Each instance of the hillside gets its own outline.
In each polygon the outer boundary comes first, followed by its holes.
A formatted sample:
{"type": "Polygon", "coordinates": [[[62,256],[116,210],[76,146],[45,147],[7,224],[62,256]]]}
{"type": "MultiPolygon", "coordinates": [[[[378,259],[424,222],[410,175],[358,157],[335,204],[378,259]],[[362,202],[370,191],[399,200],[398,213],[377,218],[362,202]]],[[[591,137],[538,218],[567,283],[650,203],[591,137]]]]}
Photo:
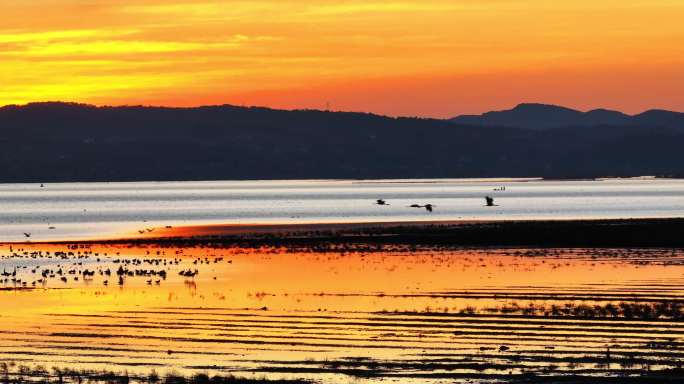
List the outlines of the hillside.
{"type": "Polygon", "coordinates": [[[684,131],[684,113],[661,110],[652,110],[639,114],[630,116],[621,112],[603,109],[599,109],[583,112],[559,106],[542,104],[527,103],[518,105],[514,108],[509,110],[487,112],[480,115],[462,115],[449,120],[455,123],[483,126],[499,126],[541,130],[546,129],[554,129],[566,127],[591,127],[607,125],[616,126],[634,126],[666,128],[684,131]]]}
{"type": "Polygon", "coordinates": [[[125,107],[96,107],[85,105],[58,103],[42,103],[0,108],[0,182],[110,181],[227,179],[487,177],[515,177],[538,176],[561,178],[605,176],[684,175],[684,161],[679,153],[684,144],[684,132],[675,128],[645,124],[603,125],[599,129],[581,130],[559,127],[551,131],[499,126],[484,127],[427,119],[392,118],[369,114],[313,111],[286,111],[228,106],[189,108],[125,107]]]}

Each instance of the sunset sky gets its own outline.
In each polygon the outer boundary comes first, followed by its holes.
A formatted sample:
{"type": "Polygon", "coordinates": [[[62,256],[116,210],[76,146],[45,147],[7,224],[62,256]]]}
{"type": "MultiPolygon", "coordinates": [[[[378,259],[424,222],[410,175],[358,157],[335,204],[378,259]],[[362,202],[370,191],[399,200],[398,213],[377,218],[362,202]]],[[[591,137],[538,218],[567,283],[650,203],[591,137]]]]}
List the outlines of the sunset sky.
{"type": "Polygon", "coordinates": [[[546,102],[584,109],[603,107],[635,113],[654,107],[684,111],[684,0],[575,0],[569,1],[515,0],[394,0],[309,1],[257,0],[244,1],[162,0],[0,0],[0,105],[51,100],[74,101],[101,105],[138,104],[181,106],[212,104],[264,105],[279,108],[325,108],[327,101],[334,110],[368,111],[385,114],[442,117],[511,107],[520,102],[546,102]]]}

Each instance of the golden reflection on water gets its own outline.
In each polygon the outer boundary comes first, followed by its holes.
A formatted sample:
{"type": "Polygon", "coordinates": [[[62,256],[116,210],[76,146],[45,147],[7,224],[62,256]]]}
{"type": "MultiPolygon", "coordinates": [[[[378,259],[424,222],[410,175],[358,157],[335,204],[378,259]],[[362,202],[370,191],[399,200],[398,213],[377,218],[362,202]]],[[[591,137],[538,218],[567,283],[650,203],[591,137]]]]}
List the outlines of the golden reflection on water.
{"type": "MultiPolygon", "coordinates": [[[[18,272],[0,286],[0,319],[2,323],[0,360],[20,359],[29,363],[92,367],[114,366],[124,370],[203,370],[249,374],[268,372],[273,377],[289,376],[292,364],[306,368],[312,361],[356,357],[385,361],[402,361],[429,353],[492,361],[481,352],[505,343],[521,353],[547,347],[546,342],[578,355],[601,353],[607,343],[617,343],[630,350],[642,351],[649,337],[680,340],[684,330],[671,325],[666,337],[656,329],[643,332],[643,340],[622,328],[588,327],[576,329],[559,321],[540,328],[505,318],[493,320],[496,324],[474,326],[459,312],[468,308],[481,315],[499,316],[503,314],[489,309],[514,305],[619,302],[623,300],[671,300],[682,296],[683,280],[682,253],[665,250],[539,250],[513,249],[445,250],[392,250],[381,252],[317,252],[267,248],[260,249],[99,245],[73,249],[57,245],[4,246],[0,266],[5,273],[18,272]],[[126,276],[120,285],[115,271],[121,266],[133,270],[167,271],[167,276],[126,276]],[[62,270],[66,283],[57,275],[34,285],[43,270],[62,270]],[[179,271],[199,272],[195,277],[179,276],[179,271]],[[92,278],[83,279],[82,271],[96,271],[92,278]],[[515,334],[530,328],[534,333],[515,334]]],[[[336,377],[333,372],[317,374],[303,370],[295,376],[336,377]]]]}

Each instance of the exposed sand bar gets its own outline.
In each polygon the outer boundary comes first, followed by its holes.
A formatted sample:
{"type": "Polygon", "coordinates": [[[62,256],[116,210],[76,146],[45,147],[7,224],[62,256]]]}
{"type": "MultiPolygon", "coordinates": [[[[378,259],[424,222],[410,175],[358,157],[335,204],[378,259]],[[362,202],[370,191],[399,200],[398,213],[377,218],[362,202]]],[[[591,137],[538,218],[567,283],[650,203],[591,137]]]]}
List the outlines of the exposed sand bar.
{"type": "Polygon", "coordinates": [[[652,219],[566,220],[524,221],[456,221],[350,223],[234,225],[211,225],[153,228],[143,234],[137,232],[110,239],[88,240],[83,242],[106,243],[118,242],[133,243],[248,243],[269,245],[280,244],[357,243],[475,246],[603,247],[684,247],[684,218],[652,219]]]}

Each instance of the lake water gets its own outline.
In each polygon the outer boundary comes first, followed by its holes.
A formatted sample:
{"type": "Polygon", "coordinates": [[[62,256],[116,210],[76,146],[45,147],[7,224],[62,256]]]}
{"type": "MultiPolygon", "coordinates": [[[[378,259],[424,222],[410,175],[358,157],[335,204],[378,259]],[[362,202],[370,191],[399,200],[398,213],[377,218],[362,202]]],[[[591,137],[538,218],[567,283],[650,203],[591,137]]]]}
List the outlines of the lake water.
{"type": "Polygon", "coordinates": [[[437,180],[385,180],[241,181],[96,183],[0,184],[0,241],[18,241],[28,239],[23,233],[29,233],[32,241],[63,239],[103,238],[130,233],[144,227],[213,224],[313,223],[414,221],[606,218],[684,217],[684,180],[644,179],[611,179],[591,181],[566,181],[470,179],[437,180]],[[427,203],[436,205],[432,213],[408,205],[427,203]],[[494,196],[497,207],[484,207],[485,195],[494,196]],[[381,206],[374,204],[376,199],[385,199],[389,205],[381,206]]]}

